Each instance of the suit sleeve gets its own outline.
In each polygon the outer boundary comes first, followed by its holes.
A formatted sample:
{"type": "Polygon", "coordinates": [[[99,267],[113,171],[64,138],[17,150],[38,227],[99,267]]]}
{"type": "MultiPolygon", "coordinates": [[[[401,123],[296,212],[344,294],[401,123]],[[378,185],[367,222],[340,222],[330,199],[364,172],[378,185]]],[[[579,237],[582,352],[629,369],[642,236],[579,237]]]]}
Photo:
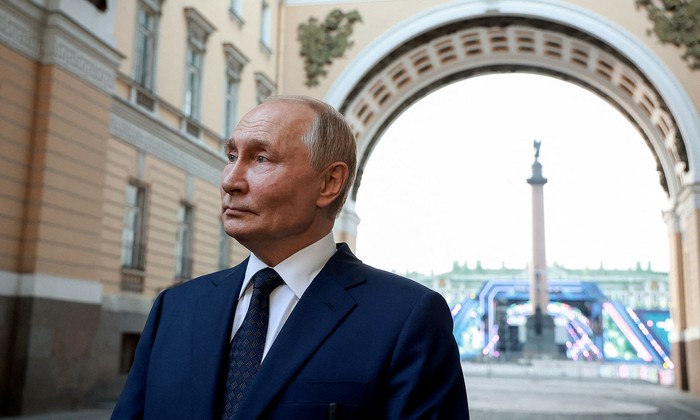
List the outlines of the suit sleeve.
{"type": "Polygon", "coordinates": [[[457,346],[452,331],[452,319],[449,308],[443,298],[438,293],[430,291],[420,299],[409,315],[400,334],[391,366],[386,418],[417,419],[469,419],[466,389],[457,346]]]}
{"type": "Polygon", "coordinates": [[[142,419],[144,415],[144,411],[149,363],[153,346],[157,332],[159,323],[163,300],[164,292],[158,296],[154,303],[137,346],[133,364],[130,369],[126,383],[119,399],[113,411],[111,418],[116,420],[129,419],[142,419]]]}

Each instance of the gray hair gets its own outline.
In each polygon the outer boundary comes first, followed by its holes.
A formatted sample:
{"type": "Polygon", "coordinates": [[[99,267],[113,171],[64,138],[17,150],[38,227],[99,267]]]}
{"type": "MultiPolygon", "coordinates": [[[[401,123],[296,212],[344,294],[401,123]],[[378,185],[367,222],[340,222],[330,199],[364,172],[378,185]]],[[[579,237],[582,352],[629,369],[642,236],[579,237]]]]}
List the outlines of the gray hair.
{"type": "Polygon", "coordinates": [[[283,101],[292,101],[302,103],[315,111],[316,115],[309,129],[302,137],[302,141],[308,148],[311,167],[317,171],[321,171],[333,162],[342,162],[347,165],[349,172],[348,178],[339,196],[328,208],[335,218],[340,212],[348,196],[355,177],[357,158],[355,135],[343,115],[328,104],[312,97],[300,95],[289,95],[287,96],[276,96],[267,98],[264,102],[283,101]]]}

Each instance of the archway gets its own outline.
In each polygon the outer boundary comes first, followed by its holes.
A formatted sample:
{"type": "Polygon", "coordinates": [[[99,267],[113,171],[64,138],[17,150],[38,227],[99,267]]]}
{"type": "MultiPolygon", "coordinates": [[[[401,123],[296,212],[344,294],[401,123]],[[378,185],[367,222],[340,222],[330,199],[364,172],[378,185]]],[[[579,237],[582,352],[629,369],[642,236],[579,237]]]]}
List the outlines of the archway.
{"type": "Polygon", "coordinates": [[[456,80],[479,74],[520,71],[543,74],[569,81],[595,92],[621,111],[636,126],[655,157],[661,182],[671,204],[666,220],[669,227],[672,261],[670,281],[675,303],[672,313],[676,325],[675,354],[679,387],[700,394],[700,373],[688,372],[687,362],[694,353],[686,353],[686,342],[700,340],[700,327],[688,328],[689,304],[684,292],[685,285],[698,283],[698,274],[690,261],[697,262],[698,234],[695,223],[695,191],[690,188],[698,179],[695,162],[700,148],[689,140],[700,139],[700,122],[692,102],[671,73],[637,40],[612,23],[583,9],[571,5],[508,1],[499,2],[496,10],[488,0],[466,4],[445,5],[427,11],[387,31],[385,36],[371,44],[345,70],[325,98],[345,114],[356,133],[360,160],[353,192],[336,227],[338,236],[353,243],[359,221],[354,212],[354,201],[361,185],[363,168],[382,133],[403,110],[432,90],[456,80]],[[690,273],[684,273],[684,264],[690,264],[690,273]]]}
{"type": "MultiPolygon", "coordinates": [[[[569,268],[630,269],[638,265],[668,272],[668,237],[660,210],[668,205],[668,197],[659,184],[653,154],[645,147],[636,127],[622,114],[598,96],[574,84],[550,77],[524,73],[480,75],[455,82],[432,92],[404,111],[385,131],[364,168],[362,184],[355,205],[359,218],[356,254],[371,265],[400,272],[442,275],[464,264],[495,268],[523,268],[531,258],[531,188],[526,181],[532,173],[533,139],[542,141],[540,160],[548,182],[544,189],[548,262],[569,268]]],[[[446,293],[449,305],[462,297],[446,293]]]]}

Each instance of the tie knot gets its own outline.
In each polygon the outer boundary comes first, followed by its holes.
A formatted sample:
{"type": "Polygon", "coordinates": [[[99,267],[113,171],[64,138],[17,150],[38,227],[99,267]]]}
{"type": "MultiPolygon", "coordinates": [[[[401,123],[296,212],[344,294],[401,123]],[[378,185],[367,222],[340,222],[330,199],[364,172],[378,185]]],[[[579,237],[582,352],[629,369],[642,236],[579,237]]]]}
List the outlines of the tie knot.
{"type": "Polygon", "coordinates": [[[253,277],[253,282],[254,288],[259,289],[264,293],[268,295],[277,287],[283,284],[283,280],[275,270],[271,268],[267,267],[257,272],[253,277]]]}

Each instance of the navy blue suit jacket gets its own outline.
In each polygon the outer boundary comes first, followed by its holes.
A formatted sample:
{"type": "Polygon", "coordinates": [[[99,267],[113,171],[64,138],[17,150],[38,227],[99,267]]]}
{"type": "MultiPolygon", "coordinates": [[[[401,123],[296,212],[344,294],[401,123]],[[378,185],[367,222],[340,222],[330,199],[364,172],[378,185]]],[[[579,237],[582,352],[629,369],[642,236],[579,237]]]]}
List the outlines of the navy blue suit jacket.
{"type": "MultiPolygon", "coordinates": [[[[342,419],[406,419],[411,418],[468,419],[467,397],[458,351],[452,332],[452,319],[445,301],[438,293],[405,278],[364,265],[343,243],[305,292],[272,345],[240,406],[239,417],[246,419],[326,419],[333,408],[342,419]]],[[[117,419],[206,419],[219,418],[232,321],[247,262],[233,268],[204,276],[162,292],[155,301],[137,348],[135,360],[113,415],[117,419]]]]}

